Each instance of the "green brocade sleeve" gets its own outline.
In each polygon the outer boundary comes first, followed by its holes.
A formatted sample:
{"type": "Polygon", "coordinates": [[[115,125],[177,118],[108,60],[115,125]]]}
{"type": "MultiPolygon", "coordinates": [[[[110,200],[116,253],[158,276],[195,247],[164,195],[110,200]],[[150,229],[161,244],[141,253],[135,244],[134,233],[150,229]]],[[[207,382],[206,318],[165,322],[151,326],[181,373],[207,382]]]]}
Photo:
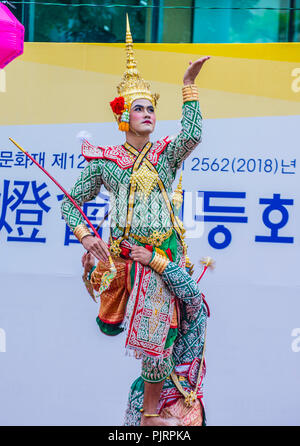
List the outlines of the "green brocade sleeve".
{"type": "MultiPolygon", "coordinates": [[[[85,167],[70,193],[71,196],[80,207],[86,202],[93,200],[98,194],[100,190],[102,182],[102,160],[97,159],[92,161],[85,167]]],[[[69,227],[73,230],[80,224],[84,223],[84,219],[78,210],[70,200],[65,196],[62,202],[61,209],[62,215],[69,227]]]]}
{"type": "Polygon", "coordinates": [[[198,101],[190,101],[184,103],[181,124],[182,128],[180,132],[166,148],[168,160],[172,168],[178,169],[182,163],[191,153],[201,141],[202,135],[202,117],[198,101]]]}

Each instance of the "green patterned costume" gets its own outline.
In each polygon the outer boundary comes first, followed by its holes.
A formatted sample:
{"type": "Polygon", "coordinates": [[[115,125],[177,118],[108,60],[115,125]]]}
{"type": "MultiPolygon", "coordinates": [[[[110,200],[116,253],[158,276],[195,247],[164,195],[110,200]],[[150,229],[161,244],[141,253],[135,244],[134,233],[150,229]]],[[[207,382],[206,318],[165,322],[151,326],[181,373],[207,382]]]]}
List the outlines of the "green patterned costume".
{"type": "MultiPolygon", "coordinates": [[[[200,383],[196,392],[196,396],[201,402],[203,414],[203,426],[206,422],[203,401],[203,379],[205,375],[205,366],[200,371],[200,365],[204,351],[204,346],[207,318],[209,315],[209,310],[203,295],[198,288],[196,283],[183,268],[178,267],[175,263],[170,262],[163,273],[162,277],[170,290],[179,298],[180,314],[180,325],[173,349],[173,357],[175,364],[175,373],[182,377],[182,387],[188,393],[195,390],[195,386],[199,372],[201,375],[200,383]]],[[[140,410],[143,406],[144,392],[144,381],[140,376],[133,383],[130,389],[124,424],[126,426],[140,426],[141,414],[140,410]]],[[[182,394],[177,389],[172,379],[169,377],[165,380],[158,406],[159,413],[162,409],[175,403],[178,398],[182,398],[182,394]]]]}
{"type": "MultiPolygon", "coordinates": [[[[176,137],[164,139],[144,147],[140,152],[128,145],[109,147],[94,147],[86,143],[83,153],[89,163],[85,168],[71,191],[71,196],[80,206],[96,197],[102,185],[109,191],[112,210],[110,226],[111,230],[110,240],[111,246],[115,240],[121,240],[121,246],[139,245],[148,246],[152,235],[154,248],[168,253],[174,263],[184,268],[185,264],[185,252],[180,232],[174,221],[174,211],[171,201],[172,187],[177,171],[201,140],[202,128],[202,118],[198,101],[189,101],[183,105],[182,129],[176,137]],[[132,197],[132,173],[139,154],[145,148],[146,154],[136,171],[141,174],[142,186],[137,182],[134,198],[132,217],[128,226],[129,204],[132,197]],[[145,192],[150,183],[151,187],[145,192]],[[158,233],[158,240],[154,238],[158,233]]],[[[132,328],[130,318],[136,309],[134,307],[140,281],[147,282],[147,289],[143,298],[143,305],[146,310],[141,314],[139,324],[136,328],[136,338],[129,336],[128,347],[140,352],[143,360],[142,369],[142,376],[146,381],[153,382],[163,381],[173,368],[172,348],[176,333],[170,330],[170,319],[174,306],[174,295],[159,275],[149,267],[142,268],[138,262],[133,263],[132,292],[128,300],[125,322],[129,325],[128,330],[132,328]],[[157,321],[154,316],[157,312],[161,317],[157,321]],[[159,298],[154,298],[160,293],[159,298]]],[[[66,196],[62,204],[62,214],[66,222],[72,230],[83,223],[83,217],[66,196]]]]}

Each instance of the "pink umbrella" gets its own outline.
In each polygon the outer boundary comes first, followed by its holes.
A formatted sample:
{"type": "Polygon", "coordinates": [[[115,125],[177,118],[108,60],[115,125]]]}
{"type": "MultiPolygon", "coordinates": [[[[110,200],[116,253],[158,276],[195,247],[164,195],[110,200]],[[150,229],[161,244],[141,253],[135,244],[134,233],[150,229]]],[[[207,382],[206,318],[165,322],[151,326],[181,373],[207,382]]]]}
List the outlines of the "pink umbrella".
{"type": "Polygon", "coordinates": [[[23,53],[24,39],[24,27],[4,4],[0,2],[0,69],[2,69],[10,62],[23,53]]]}

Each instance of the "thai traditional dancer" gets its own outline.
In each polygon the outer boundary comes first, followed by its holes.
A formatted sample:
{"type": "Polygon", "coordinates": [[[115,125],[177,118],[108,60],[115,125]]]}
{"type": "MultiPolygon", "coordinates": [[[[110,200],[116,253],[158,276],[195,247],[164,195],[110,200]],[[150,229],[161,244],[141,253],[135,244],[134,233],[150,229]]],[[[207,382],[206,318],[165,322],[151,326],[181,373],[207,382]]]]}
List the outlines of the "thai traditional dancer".
{"type": "Polygon", "coordinates": [[[67,196],[62,203],[62,213],[67,223],[86,250],[100,260],[91,275],[91,282],[96,290],[100,285],[101,302],[97,320],[101,330],[107,334],[115,335],[126,328],[126,347],[143,360],[141,376],[144,382],[144,395],[141,425],[169,425],[173,422],[157,415],[157,408],[164,382],[174,368],[173,346],[178,330],[178,312],[175,295],[162,278],[162,273],[170,263],[185,269],[187,247],[184,241],[184,229],[174,210],[171,198],[173,181],[183,162],[201,141],[202,119],[198,99],[198,90],[194,82],[208,55],[190,64],[184,75],[182,129],[176,137],[166,137],[153,143],[149,140],[155,126],[155,110],[159,95],[151,93],[149,84],[142,79],[136,65],[131,34],[127,17],[126,46],[127,58],[125,74],[117,88],[118,95],[110,104],[120,130],[126,132],[126,142],[120,146],[96,147],[84,140],[82,147],[82,153],[88,163],[70,193],[73,200],[80,206],[96,197],[102,185],[109,191],[111,207],[110,234],[108,245],[102,240],[93,237],[85,224],[81,214],[67,196]],[[112,264],[108,260],[111,254],[117,273],[109,286],[102,293],[100,283],[112,264]]]}

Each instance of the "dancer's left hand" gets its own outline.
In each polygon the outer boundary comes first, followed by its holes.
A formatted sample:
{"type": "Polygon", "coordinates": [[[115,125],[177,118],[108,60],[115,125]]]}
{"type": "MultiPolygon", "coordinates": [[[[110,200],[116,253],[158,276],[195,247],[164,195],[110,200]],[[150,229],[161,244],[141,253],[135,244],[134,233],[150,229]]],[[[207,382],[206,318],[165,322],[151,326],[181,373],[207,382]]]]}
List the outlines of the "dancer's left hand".
{"type": "Polygon", "coordinates": [[[193,62],[191,61],[190,60],[189,65],[184,75],[183,81],[184,85],[194,84],[195,80],[199,73],[204,63],[212,57],[210,56],[205,56],[193,62]]]}
{"type": "Polygon", "coordinates": [[[93,255],[91,253],[85,252],[82,257],[82,265],[84,268],[84,276],[86,276],[91,269],[95,264],[95,259],[93,255]]]}
{"type": "Polygon", "coordinates": [[[151,252],[147,249],[141,246],[133,245],[131,249],[131,258],[134,260],[139,262],[144,265],[148,265],[150,261],[152,256],[152,252],[151,252]]]}

